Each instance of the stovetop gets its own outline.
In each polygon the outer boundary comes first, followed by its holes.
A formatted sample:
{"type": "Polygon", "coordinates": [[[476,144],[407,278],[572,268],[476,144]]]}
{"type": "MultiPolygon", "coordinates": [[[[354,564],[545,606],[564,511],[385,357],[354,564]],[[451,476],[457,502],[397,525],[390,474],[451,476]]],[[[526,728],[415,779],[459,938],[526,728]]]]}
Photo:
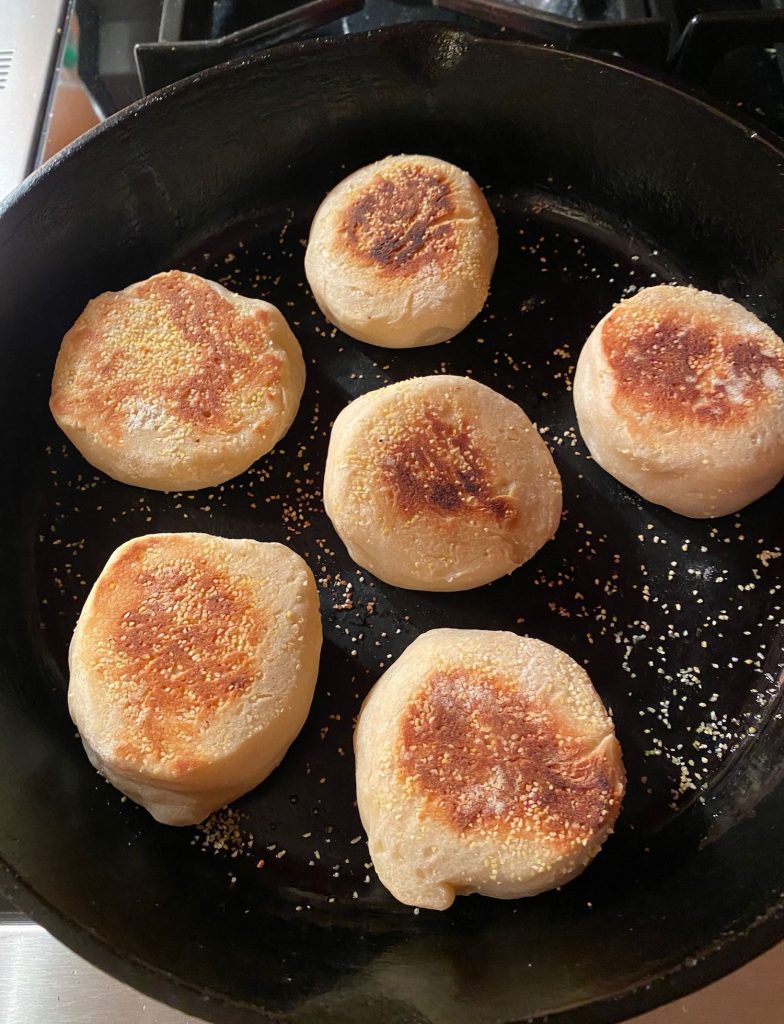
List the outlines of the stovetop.
{"type": "Polygon", "coordinates": [[[84,42],[96,36],[117,39],[117,59],[110,62],[98,48],[85,44],[79,51],[79,71],[106,114],[155,88],[207,66],[291,39],[364,31],[388,25],[425,20],[453,24],[478,33],[530,39],[567,48],[619,55],[705,90],[720,103],[742,107],[784,137],[784,0],[525,0],[397,0],[317,0],[301,6],[294,0],[268,0],[263,6],[254,0],[135,0],[132,21],[127,16],[128,5],[120,0],[76,0],[74,7],[84,42]],[[266,19],[257,21],[262,8],[266,19]]]}
{"type": "Polygon", "coordinates": [[[784,139],[784,0],[525,0],[330,0],[264,0],[78,0],[10,0],[0,4],[0,137],[14,143],[0,150],[0,197],[11,189],[23,176],[87,128],[153,90],[210,65],[293,40],[365,31],[383,26],[424,20],[456,25],[474,33],[529,40],[590,53],[617,55],[704,93],[720,107],[741,110],[784,139]]]}

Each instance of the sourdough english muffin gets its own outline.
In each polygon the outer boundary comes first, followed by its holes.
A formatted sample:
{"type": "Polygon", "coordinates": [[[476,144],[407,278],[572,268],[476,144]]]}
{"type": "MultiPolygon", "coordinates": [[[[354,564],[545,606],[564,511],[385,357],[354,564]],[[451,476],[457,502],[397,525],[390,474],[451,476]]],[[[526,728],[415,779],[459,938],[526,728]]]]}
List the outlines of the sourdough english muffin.
{"type": "Polygon", "coordinates": [[[338,184],[324,199],[313,220],[305,257],[306,276],[318,305],[330,321],[353,338],[383,347],[404,348],[434,344],[453,337],[479,313],[485,303],[498,250],[495,220],[480,189],[468,174],[451,164],[428,156],[402,155],[388,157],[358,170],[338,184]]]}
{"type": "Polygon", "coordinates": [[[749,311],[728,298],[689,287],[663,285],[645,289],[616,306],[595,328],[579,356],[574,383],[574,400],[580,431],[594,459],[613,476],[648,500],[695,519],[733,513],[769,491],[784,475],[784,344],[774,332],[749,311]]]}
{"type": "Polygon", "coordinates": [[[418,637],[372,688],[361,709],[355,733],[357,801],[373,864],[381,882],[403,903],[438,910],[449,908],[456,895],[475,893],[501,898],[530,896],[566,883],[586,867],[611,831],[619,811],[625,782],[621,753],[610,719],[584,670],[565,653],[545,643],[506,632],[437,628],[418,637]]]}
{"type": "Polygon", "coordinates": [[[318,598],[313,575],[301,557],[281,544],[219,538],[197,533],[145,535],[123,544],[112,555],[90,593],[78,621],[69,652],[69,708],[91,763],[119,790],[147,809],[158,821],[173,825],[190,825],[256,786],[277,766],[306,719],[314,691],[322,637],[318,598]]]}
{"type": "Polygon", "coordinates": [[[300,347],[280,311],[269,303],[236,295],[217,284],[189,273],[170,271],[91,301],[63,340],[54,371],[50,408],[58,425],[91,464],[121,482],[159,490],[190,490],[217,485],[243,472],[285,434],[295,417],[304,386],[305,369],[300,347]]]}
{"type": "Polygon", "coordinates": [[[560,520],[562,500],[560,478],[547,446],[519,406],[471,378],[438,375],[412,379],[365,394],[346,407],[335,420],[329,444],[324,481],[324,506],[353,560],[386,582],[400,587],[435,591],[464,590],[485,584],[519,567],[554,535],[560,520]]]}

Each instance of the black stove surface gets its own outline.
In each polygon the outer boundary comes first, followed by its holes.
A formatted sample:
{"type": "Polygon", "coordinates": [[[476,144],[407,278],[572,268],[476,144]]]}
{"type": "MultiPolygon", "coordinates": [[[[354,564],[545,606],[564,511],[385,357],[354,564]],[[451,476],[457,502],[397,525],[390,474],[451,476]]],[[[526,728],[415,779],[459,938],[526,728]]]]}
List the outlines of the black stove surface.
{"type": "Polygon", "coordinates": [[[314,0],[306,5],[286,0],[174,0],[75,0],[74,10],[79,26],[79,73],[104,116],[155,89],[208,66],[289,40],[365,31],[379,27],[421,20],[448,22],[476,33],[528,39],[587,52],[616,54],[702,89],[719,105],[744,111],[784,138],[784,0],[529,0],[524,4],[516,0],[363,0],[314,0]]]}

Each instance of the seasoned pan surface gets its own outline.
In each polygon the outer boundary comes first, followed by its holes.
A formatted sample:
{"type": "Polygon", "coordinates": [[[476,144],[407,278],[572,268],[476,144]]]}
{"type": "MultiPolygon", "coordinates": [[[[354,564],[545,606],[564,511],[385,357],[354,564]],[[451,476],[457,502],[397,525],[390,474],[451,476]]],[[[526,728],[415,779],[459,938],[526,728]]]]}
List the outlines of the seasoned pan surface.
{"type": "Polygon", "coordinates": [[[513,1020],[557,1013],[570,1020],[616,1020],[739,964],[780,934],[782,798],[775,772],[780,741],[782,488],[737,515],[714,521],[690,521],[643,502],[592,463],[576,429],[570,389],[577,353],[592,327],[614,302],[653,282],[689,282],[737,297],[780,331],[784,319],[775,246],[776,154],[735,124],[665,87],[600,63],[520,46],[479,43],[453,33],[420,28],[344,44],[347,79],[332,47],[223,70],[187,85],[121,119],[43,176],[7,211],[0,226],[30,269],[7,308],[5,528],[3,703],[2,848],[10,888],[20,903],[79,950],[152,993],[221,1021],[275,1014],[301,1021],[322,1019],[513,1020]],[[352,725],[368,687],[420,632],[440,626],[510,629],[555,643],[585,665],[615,720],[629,776],[628,796],[615,834],[591,869],[563,890],[516,903],[464,898],[445,916],[397,905],[375,879],[354,802],[352,725]],[[114,547],[141,532],[194,530],[287,543],[307,559],[320,585],[325,641],[316,698],[307,724],[279,769],[255,791],[195,830],[161,827],[96,776],[83,755],[65,708],[68,642],[85,595],[114,547]],[[97,292],[176,265],[280,306],[303,345],[309,376],[298,419],[284,440],[246,474],[216,489],[165,495],[122,486],[90,468],[50,422],[44,403],[57,344],[76,313],[97,292]],[[564,482],[564,518],[557,537],[521,570],[489,587],[456,595],[415,593],[388,587],[351,563],[322,510],[321,484],[330,424],[348,400],[391,381],[440,372],[471,375],[521,404],[551,447],[564,482]],[[383,351],[350,340],[326,324],[306,287],[302,263],[309,223],[324,192],[346,172],[389,151],[423,151],[459,162],[485,186],[500,229],[500,255],[487,308],[456,340],[427,350],[383,351]],[[254,138],[225,122],[231,108],[253,111],[254,138]],[[591,85],[594,122],[574,108],[591,85]],[[126,147],[125,171],[107,147],[112,136],[126,147]],[[745,167],[757,195],[738,193],[739,167],[745,167]],[[35,286],[49,280],[51,300],[43,309],[35,286]],[[36,252],[29,233],[52,238],[36,252]],[[647,143],[638,140],[648,102],[647,143]],[[724,165],[706,162],[720,144],[724,165]],[[671,150],[652,147],[658,131],[671,150]],[[482,96],[469,84],[481,73],[482,96]],[[200,148],[207,170],[192,163],[200,148]]]}

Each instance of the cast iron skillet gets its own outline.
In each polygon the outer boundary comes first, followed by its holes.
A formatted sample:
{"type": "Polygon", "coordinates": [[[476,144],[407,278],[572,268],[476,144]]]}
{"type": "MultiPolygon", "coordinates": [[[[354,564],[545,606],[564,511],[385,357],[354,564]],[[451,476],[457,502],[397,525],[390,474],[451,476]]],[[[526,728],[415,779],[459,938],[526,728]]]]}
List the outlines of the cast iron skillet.
{"type": "Polygon", "coordinates": [[[21,907],[85,957],[154,996],[216,1021],[617,1021],[709,981],[758,953],[784,934],[784,795],[778,685],[781,674],[781,488],[739,515],[712,523],[688,521],[639,500],[590,462],[574,428],[569,382],[578,350],[592,325],[623,293],[656,280],[691,281],[741,300],[781,332],[784,322],[784,156],[750,129],[659,81],[597,60],[423,26],[289,48],[208,72],[137,104],[70,148],[12,196],[0,220],[1,427],[0,846],[3,888],[21,907]],[[374,878],[353,800],[352,718],[371,683],[420,631],[446,625],[516,629],[555,643],[585,663],[616,719],[629,775],[629,792],[617,831],[589,871],[562,890],[514,904],[467,897],[442,916],[396,905],[374,878]],[[66,646],[86,591],[115,545],[138,533],[172,528],[283,540],[305,555],[322,581],[325,645],[317,695],[305,730],[273,777],[202,831],[161,827],[99,779],[87,763],[66,712],[66,646]],[[60,436],[47,412],[48,386],[59,339],[90,297],[173,266],[191,268],[279,304],[302,340],[310,375],[299,418],[277,450],[231,485],[192,495],[163,495],[123,487],[94,472],[60,436]],[[547,433],[564,480],[566,516],[556,540],[513,576],[478,591],[444,596],[396,591],[355,570],[322,514],[319,491],[329,423],[349,398],[387,381],[442,370],[472,374],[519,402],[547,433]],[[346,172],[388,152],[435,153],[469,169],[486,188],[500,225],[501,254],[486,312],[451,344],[412,352],[377,351],[334,334],[318,313],[302,279],[303,239],[318,201],[346,172]]]}

